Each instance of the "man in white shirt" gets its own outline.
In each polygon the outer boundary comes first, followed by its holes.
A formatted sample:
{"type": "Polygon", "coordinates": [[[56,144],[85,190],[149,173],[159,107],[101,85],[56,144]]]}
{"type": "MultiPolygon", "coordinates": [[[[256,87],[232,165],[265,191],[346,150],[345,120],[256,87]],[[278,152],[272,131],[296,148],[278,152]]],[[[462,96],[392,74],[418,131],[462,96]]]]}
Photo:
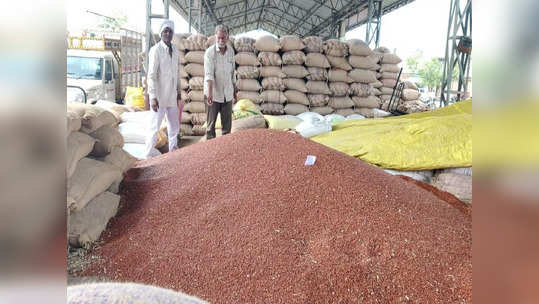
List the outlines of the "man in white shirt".
{"type": "Polygon", "coordinates": [[[215,124],[218,114],[220,113],[223,135],[230,133],[232,122],[232,107],[236,100],[235,76],[234,73],[235,69],[234,52],[233,48],[227,43],[229,37],[228,28],[224,25],[219,25],[215,28],[216,44],[208,48],[205,53],[204,60],[205,79],[204,80],[204,94],[206,99],[207,127],[206,138],[209,139],[215,138],[215,124]]]}
{"type": "Polygon", "coordinates": [[[151,152],[157,141],[157,136],[164,116],[167,116],[168,125],[167,127],[168,133],[169,151],[177,150],[177,139],[180,125],[177,99],[178,67],[179,54],[176,47],[171,43],[174,32],[174,23],[170,20],[164,20],[160,28],[160,32],[161,40],[150,49],[149,54],[149,60],[147,77],[149,100],[150,98],[151,116],[148,136],[146,139],[146,158],[151,157],[151,152]]]}

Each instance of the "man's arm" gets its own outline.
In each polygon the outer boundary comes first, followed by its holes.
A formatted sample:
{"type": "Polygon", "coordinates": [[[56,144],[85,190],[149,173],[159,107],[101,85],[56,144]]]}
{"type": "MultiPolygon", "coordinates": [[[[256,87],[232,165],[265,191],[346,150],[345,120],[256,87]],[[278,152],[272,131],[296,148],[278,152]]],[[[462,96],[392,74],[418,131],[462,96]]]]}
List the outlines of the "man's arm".
{"type": "Polygon", "coordinates": [[[204,71],[205,73],[204,80],[207,84],[207,102],[210,106],[213,102],[213,92],[214,70],[214,63],[213,59],[210,54],[211,52],[211,48],[205,52],[204,59],[204,71]]]}
{"type": "Polygon", "coordinates": [[[150,49],[148,67],[147,79],[149,99],[150,101],[150,106],[153,111],[157,112],[159,105],[157,98],[156,91],[156,87],[158,79],[157,79],[159,67],[159,59],[157,53],[157,49],[155,48],[150,49]]]}
{"type": "Polygon", "coordinates": [[[234,102],[232,103],[236,103],[237,101],[237,92],[238,92],[236,84],[236,72],[234,60],[234,53],[232,50],[232,57],[233,61],[232,66],[231,80],[233,87],[233,94],[234,102]]]}

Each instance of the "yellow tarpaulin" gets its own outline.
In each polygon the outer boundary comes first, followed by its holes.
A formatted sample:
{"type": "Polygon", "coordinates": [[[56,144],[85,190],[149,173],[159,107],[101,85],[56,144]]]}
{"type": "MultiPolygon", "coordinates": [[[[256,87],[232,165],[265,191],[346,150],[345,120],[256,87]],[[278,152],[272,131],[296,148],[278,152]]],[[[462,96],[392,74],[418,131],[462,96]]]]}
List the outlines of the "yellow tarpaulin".
{"type": "Polygon", "coordinates": [[[324,145],[383,168],[402,170],[426,170],[444,168],[472,166],[472,100],[457,103],[437,110],[381,119],[366,119],[345,121],[334,126],[332,132],[317,136],[310,139],[324,145]]]}

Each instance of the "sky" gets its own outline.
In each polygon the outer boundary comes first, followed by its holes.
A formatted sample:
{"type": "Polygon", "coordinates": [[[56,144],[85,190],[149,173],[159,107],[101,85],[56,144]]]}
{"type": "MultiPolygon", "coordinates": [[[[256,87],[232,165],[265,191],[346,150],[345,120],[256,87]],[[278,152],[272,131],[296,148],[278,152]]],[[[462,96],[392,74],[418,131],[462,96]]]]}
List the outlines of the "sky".
{"type": "MultiPolygon", "coordinates": [[[[421,51],[424,59],[445,56],[446,39],[447,31],[450,0],[417,0],[382,17],[382,21],[380,37],[380,45],[388,47],[404,60],[416,54],[421,51]]],[[[124,27],[141,32],[145,32],[145,20],[146,0],[70,0],[66,2],[67,25],[68,32],[75,34],[79,33],[85,28],[91,27],[102,21],[102,18],[86,12],[88,10],[111,16],[119,16],[126,15],[129,23],[124,27]]],[[[188,23],[170,7],[170,18],[175,21],[175,33],[188,32],[188,23]]],[[[354,38],[365,39],[365,25],[346,33],[346,39],[354,38]]],[[[153,13],[163,13],[163,1],[153,0],[153,13]]],[[[161,21],[153,19],[152,26],[153,30],[157,32],[161,21]]],[[[255,31],[251,35],[261,35],[255,31]]]]}

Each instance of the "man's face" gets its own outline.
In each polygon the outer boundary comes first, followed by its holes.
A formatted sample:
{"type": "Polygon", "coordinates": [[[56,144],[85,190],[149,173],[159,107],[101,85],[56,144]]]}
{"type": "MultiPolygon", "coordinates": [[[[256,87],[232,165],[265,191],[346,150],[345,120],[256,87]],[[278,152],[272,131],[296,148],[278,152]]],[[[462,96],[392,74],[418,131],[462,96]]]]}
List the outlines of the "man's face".
{"type": "Polygon", "coordinates": [[[217,40],[217,43],[220,48],[224,48],[228,39],[228,36],[226,32],[224,31],[219,31],[216,36],[217,40]]]}
{"type": "Polygon", "coordinates": [[[164,29],[161,34],[161,39],[166,43],[170,43],[172,39],[173,35],[173,31],[168,27],[164,29]]]}

